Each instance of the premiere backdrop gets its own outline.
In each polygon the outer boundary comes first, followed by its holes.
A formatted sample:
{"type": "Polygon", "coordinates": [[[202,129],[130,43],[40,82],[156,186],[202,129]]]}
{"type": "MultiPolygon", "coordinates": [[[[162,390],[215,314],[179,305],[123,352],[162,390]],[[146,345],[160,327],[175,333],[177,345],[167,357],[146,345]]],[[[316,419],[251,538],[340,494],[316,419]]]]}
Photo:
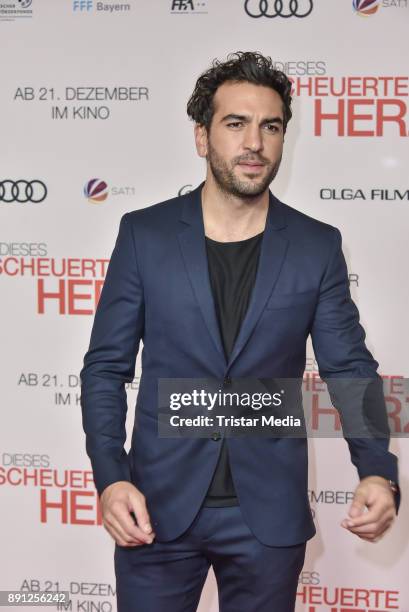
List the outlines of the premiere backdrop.
{"type": "MultiPolygon", "coordinates": [[[[122,215],[193,189],[204,177],[206,163],[195,154],[192,124],[184,111],[197,78],[213,58],[238,50],[256,50],[268,55],[294,80],[294,118],[289,124],[282,167],[271,189],[285,203],[341,229],[353,296],[359,308],[369,347],[378,361],[395,417],[389,420],[394,434],[409,430],[403,407],[409,403],[400,379],[408,375],[408,233],[409,211],[408,156],[408,2],[401,0],[248,1],[240,0],[130,0],[126,3],[90,0],[1,0],[0,5],[0,39],[2,54],[0,101],[1,164],[0,169],[1,396],[2,420],[0,447],[2,589],[70,590],[69,610],[116,610],[112,541],[102,526],[81,424],[79,373],[88,343],[95,310],[122,215]]],[[[400,457],[402,504],[395,528],[376,544],[366,543],[341,528],[358,479],[344,439],[310,439],[310,500],[318,535],[310,541],[299,587],[297,611],[318,612],[409,610],[408,504],[409,454],[408,438],[392,437],[391,450],[400,457]]],[[[210,571],[200,604],[200,612],[218,611],[215,575],[210,571]]],[[[130,432],[140,372],[139,356],[135,380],[128,390],[130,432]]],[[[310,347],[305,377],[317,377],[317,366],[310,347]]],[[[336,427],[335,411],[318,414],[336,427]]],[[[331,407],[320,399],[317,387],[319,409],[331,407]]]]}

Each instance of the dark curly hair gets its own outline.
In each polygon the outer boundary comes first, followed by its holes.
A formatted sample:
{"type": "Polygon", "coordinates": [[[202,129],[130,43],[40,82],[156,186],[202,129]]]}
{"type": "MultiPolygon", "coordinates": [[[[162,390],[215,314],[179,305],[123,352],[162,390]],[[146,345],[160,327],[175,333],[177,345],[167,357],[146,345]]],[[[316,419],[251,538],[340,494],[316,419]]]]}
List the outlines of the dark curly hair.
{"type": "Polygon", "coordinates": [[[291,82],[284,72],[274,68],[271,57],[266,57],[257,52],[245,52],[240,51],[228,54],[227,61],[221,63],[218,59],[214,59],[210,68],[201,74],[197,81],[193,92],[187,104],[187,113],[190,118],[200,125],[205,126],[207,131],[209,131],[214,112],[213,99],[218,87],[227,81],[242,82],[248,82],[258,85],[270,87],[280,95],[283,103],[283,128],[285,132],[288,123],[292,116],[291,105],[291,82]]]}

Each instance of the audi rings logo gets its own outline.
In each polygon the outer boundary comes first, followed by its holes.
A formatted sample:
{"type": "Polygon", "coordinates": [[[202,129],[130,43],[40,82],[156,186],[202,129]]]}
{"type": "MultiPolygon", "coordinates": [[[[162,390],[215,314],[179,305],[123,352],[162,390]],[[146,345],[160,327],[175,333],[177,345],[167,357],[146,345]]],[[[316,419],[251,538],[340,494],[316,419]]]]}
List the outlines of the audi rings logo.
{"type": "Polygon", "coordinates": [[[29,202],[34,203],[40,203],[44,201],[47,195],[47,188],[43,181],[37,180],[27,181],[22,179],[15,181],[7,179],[7,180],[0,181],[0,202],[11,203],[15,202],[20,203],[25,203],[29,202]]]}
{"type": "Polygon", "coordinates": [[[247,15],[253,18],[265,17],[270,18],[280,17],[285,18],[295,17],[302,18],[309,16],[313,9],[313,0],[246,0],[244,4],[244,8],[247,15]]]}

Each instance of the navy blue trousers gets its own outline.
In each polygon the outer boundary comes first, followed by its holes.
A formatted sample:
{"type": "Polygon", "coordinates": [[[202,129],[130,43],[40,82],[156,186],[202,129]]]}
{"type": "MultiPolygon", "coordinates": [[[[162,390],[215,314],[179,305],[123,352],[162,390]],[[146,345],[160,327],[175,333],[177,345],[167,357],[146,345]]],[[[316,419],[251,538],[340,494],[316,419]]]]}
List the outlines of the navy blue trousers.
{"type": "Polygon", "coordinates": [[[220,612],[294,612],[299,575],[304,563],[306,542],[287,547],[266,546],[258,541],[244,522],[240,506],[227,507],[202,507],[189,528],[180,537],[168,542],[157,542],[132,548],[115,545],[115,566],[118,612],[196,612],[210,565],[212,566],[217,582],[220,612]]]}

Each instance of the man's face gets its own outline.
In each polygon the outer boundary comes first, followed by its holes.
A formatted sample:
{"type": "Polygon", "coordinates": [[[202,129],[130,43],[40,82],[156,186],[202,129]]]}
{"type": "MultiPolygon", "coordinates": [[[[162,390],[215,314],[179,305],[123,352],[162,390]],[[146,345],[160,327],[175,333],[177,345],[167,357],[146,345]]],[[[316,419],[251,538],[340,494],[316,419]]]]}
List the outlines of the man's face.
{"type": "Polygon", "coordinates": [[[283,130],[283,104],[280,95],[271,88],[252,84],[247,82],[226,82],[218,88],[214,97],[214,113],[208,134],[203,127],[197,128],[198,153],[206,156],[210,170],[217,184],[224,192],[240,197],[256,197],[263,193],[268,187],[278,171],[282,155],[284,135],[283,130]]]}

